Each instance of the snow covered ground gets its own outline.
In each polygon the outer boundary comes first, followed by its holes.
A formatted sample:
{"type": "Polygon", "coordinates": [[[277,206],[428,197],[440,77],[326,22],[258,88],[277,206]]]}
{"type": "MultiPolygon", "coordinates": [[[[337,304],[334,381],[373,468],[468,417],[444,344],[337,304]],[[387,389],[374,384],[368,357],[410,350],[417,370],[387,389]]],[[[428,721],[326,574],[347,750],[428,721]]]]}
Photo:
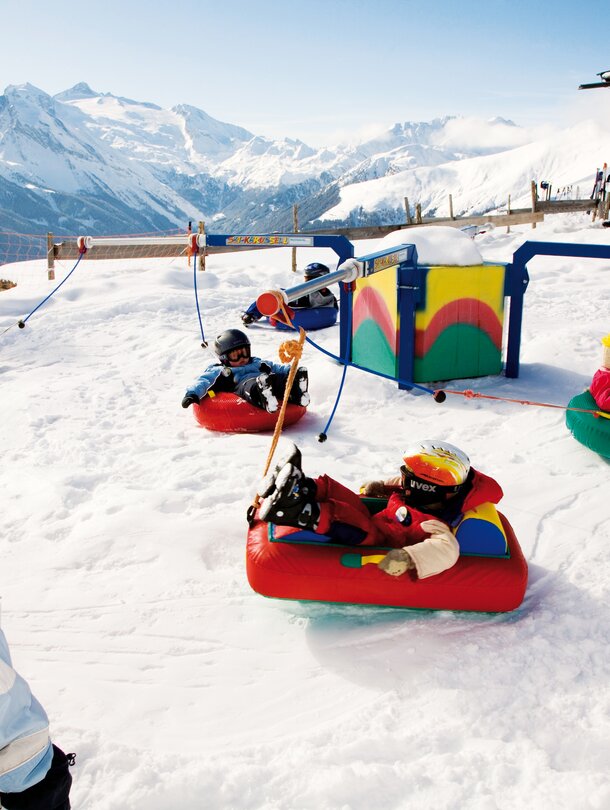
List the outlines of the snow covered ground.
{"type": "MultiPolygon", "coordinates": [[[[184,259],[89,262],[85,259],[58,293],[20,329],[11,328],[0,337],[2,542],[2,622],[16,665],[50,714],[54,739],[64,750],[78,752],[72,795],[75,810],[329,810],[596,809],[610,807],[610,609],[609,464],[570,437],[561,410],[450,396],[443,405],[351,368],[327,443],[315,440],[331,412],[342,368],[308,346],[304,358],[311,375],[312,406],[303,421],[286,432],[303,450],[305,471],[326,472],[355,487],[366,478],[395,473],[408,438],[442,437],[466,449],[476,467],[497,477],[506,492],[500,508],[510,519],[530,564],[530,581],[523,606],[511,614],[486,615],[283,603],[253,593],[244,576],[245,516],[269,448],[270,435],[214,435],[197,427],[191,412],[179,408],[184,388],[211,359],[201,348],[190,272],[184,259]]],[[[563,404],[587,386],[601,359],[600,338],[610,331],[610,262],[542,257],[532,260],[524,316],[520,377],[458,381],[452,386],[499,396],[563,404]]],[[[262,289],[291,282],[289,250],[211,256],[198,280],[206,337],[239,323],[239,313],[262,289]]],[[[491,232],[475,240],[486,260],[507,260],[526,238],[610,244],[610,234],[583,214],[550,218],[543,226],[491,232]]],[[[29,312],[52,288],[42,261],[1,268],[0,276],[13,278],[19,286],[0,294],[0,333],[29,312]]],[[[280,334],[258,327],[249,332],[257,354],[275,359],[280,334]]],[[[337,351],[337,326],[315,336],[322,346],[337,351]]],[[[332,260],[332,253],[299,251],[299,262],[332,260]]],[[[58,281],[73,266],[57,268],[58,281]]]]}

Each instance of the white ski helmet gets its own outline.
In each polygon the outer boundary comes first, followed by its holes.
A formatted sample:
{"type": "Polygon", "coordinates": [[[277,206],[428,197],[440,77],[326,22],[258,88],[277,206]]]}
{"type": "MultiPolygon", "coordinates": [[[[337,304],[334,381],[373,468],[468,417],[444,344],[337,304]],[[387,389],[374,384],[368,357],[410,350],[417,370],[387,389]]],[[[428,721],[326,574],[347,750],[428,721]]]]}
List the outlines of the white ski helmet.
{"type": "Polygon", "coordinates": [[[470,462],[468,456],[456,446],[442,440],[426,439],[409,446],[403,454],[404,464],[401,468],[403,490],[421,503],[441,501],[459,494],[468,478],[470,470],[470,462]]]}

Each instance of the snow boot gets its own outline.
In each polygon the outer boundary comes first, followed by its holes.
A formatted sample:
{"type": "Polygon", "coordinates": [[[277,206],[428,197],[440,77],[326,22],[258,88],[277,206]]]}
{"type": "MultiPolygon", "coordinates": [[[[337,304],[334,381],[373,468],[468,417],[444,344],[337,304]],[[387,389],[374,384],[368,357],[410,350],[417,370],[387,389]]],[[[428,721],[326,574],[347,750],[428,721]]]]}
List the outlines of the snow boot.
{"type": "Polygon", "coordinates": [[[310,478],[305,477],[301,468],[301,454],[296,446],[289,458],[271,478],[264,481],[261,490],[267,493],[260,507],[260,516],[262,520],[303,529],[316,530],[320,515],[320,506],[315,502],[316,487],[315,482],[310,478]]]}
{"type": "Polygon", "coordinates": [[[274,413],[278,410],[279,404],[277,399],[272,390],[272,382],[269,374],[263,373],[257,378],[256,385],[262,402],[266,411],[270,413],[274,413]]]}
{"type": "Polygon", "coordinates": [[[292,387],[290,400],[296,404],[305,407],[310,404],[310,396],[308,392],[308,370],[304,367],[298,367],[292,387]]]}
{"type": "Polygon", "coordinates": [[[258,487],[257,492],[260,497],[265,498],[272,493],[275,488],[277,475],[286,464],[290,464],[299,470],[302,470],[302,457],[299,449],[296,445],[292,444],[289,450],[275,467],[273,471],[270,472],[263,478],[258,487]]]}

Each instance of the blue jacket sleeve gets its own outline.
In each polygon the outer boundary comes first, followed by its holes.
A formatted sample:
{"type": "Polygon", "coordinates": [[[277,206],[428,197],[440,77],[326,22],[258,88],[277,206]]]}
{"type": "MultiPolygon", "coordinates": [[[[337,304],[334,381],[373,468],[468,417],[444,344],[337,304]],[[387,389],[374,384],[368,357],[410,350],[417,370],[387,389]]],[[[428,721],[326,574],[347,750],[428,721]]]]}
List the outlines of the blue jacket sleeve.
{"type": "Polygon", "coordinates": [[[275,374],[282,377],[286,377],[289,373],[290,369],[290,364],[278,364],[271,361],[265,361],[267,365],[271,367],[271,371],[275,374]]]}
{"type": "Polygon", "coordinates": [[[245,314],[250,316],[255,320],[260,320],[262,317],[262,315],[258,308],[255,301],[246,309],[245,314]]]}
{"type": "Polygon", "coordinates": [[[221,374],[223,367],[221,364],[213,364],[206,369],[194,383],[187,388],[186,394],[194,394],[201,400],[221,374]]]}
{"type": "Polygon", "coordinates": [[[49,736],[48,718],[43,708],[32,694],[26,681],[13,669],[6,639],[0,629],[0,793],[19,793],[36,784],[44,778],[51,765],[53,754],[52,746],[49,736]]]}

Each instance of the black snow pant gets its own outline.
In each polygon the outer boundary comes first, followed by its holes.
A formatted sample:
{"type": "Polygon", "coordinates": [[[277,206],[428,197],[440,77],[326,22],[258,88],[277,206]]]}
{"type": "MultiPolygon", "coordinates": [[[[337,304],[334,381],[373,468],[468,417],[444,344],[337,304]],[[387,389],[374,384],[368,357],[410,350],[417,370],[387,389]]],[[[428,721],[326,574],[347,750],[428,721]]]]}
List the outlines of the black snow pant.
{"type": "Polygon", "coordinates": [[[69,794],[72,781],[68,766],[74,763],[74,754],[67,755],[53,744],[53,759],[48,772],[40,782],[19,793],[0,793],[0,800],[4,809],[8,810],[70,810],[69,794]]]}

